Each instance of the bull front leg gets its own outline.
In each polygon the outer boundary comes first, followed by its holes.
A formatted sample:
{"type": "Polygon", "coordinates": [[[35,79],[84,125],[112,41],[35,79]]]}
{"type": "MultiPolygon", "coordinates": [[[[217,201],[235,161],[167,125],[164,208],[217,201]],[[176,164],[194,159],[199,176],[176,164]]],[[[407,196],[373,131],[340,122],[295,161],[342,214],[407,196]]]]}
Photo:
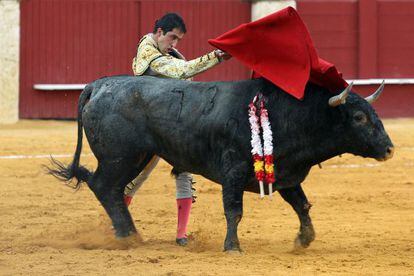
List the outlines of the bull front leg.
{"type": "Polygon", "coordinates": [[[241,252],[240,243],[238,238],[237,231],[238,225],[242,218],[243,212],[242,207],[243,209],[242,203],[243,191],[238,191],[226,186],[230,186],[226,184],[223,188],[223,201],[224,209],[227,225],[227,231],[225,240],[224,245],[224,251],[237,251],[241,252]]]}
{"type": "Polygon", "coordinates": [[[306,197],[301,186],[299,184],[298,186],[290,188],[279,190],[280,195],[282,196],[284,200],[288,202],[293,208],[298,216],[300,221],[300,229],[298,234],[295,240],[295,248],[307,248],[310,244],[315,238],[315,233],[309,213],[311,206],[306,197]]]}
{"type": "Polygon", "coordinates": [[[241,252],[240,244],[237,233],[238,224],[239,224],[242,218],[243,212],[243,200],[244,186],[246,182],[246,175],[247,169],[245,164],[241,164],[231,168],[231,169],[227,171],[222,191],[224,211],[226,219],[227,225],[227,232],[224,244],[224,251],[228,252],[233,251],[241,252]]]}

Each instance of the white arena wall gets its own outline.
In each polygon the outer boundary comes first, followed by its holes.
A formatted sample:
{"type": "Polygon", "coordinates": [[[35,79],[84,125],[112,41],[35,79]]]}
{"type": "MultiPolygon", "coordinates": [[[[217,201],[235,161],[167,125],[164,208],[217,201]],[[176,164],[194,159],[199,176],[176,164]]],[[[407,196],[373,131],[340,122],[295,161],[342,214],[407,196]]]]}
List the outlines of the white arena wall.
{"type": "Polygon", "coordinates": [[[20,18],[19,0],[0,0],[0,82],[0,124],[15,123],[18,119],[18,106],[19,84],[19,50],[20,30],[19,26],[20,18]]]}
{"type": "Polygon", "coordinates": [[[253,0],[252,2],[252,6],[251,17],[252,21],[259,19],[277,11],[286,7],[291,6],[296,9],[296,1],[286,0],[253,0]]]}

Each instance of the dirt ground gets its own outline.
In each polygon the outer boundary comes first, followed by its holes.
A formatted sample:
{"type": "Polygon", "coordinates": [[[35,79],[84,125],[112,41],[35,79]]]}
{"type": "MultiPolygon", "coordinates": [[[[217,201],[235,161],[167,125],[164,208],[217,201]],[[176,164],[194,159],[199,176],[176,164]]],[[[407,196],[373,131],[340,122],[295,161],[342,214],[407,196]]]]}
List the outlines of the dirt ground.
{"type": "MultiPolygon", "coordinates": [[[[256,194],[245,193],[244,216],[239,228],[239,237],[244,253],[240,255],[222,253],[225,230],[225,221],[221,200],[221,187],[197,175],[198,201],[193,207],[189,228],[193,235],[188,248],[177,247],[174,242],[176,225],[175,186],[169,174],[171,166],[161,161],[155,172],[133,200],[130,210],[144,242],[125,243],[113,239],[109,219],[87,186],[76,192],[44,173],[41,166],[48,163],[47,155],[51,154],[61,161],[70,162],[76,143],[76,124],[72,122],[46,121],[22,121],[17,124],[0,126],[0,275],[222,275],[307,275],[312,274],[413,275],[414,269],[414,119],[384,120],[385,126],[396,147],[394,158],[386,162],[346,155],[325,162],[322,169],[314,167],[302,186],[313,206],[311,213],[316,232],[316,239],[307,250],[293,251],[293,241],[298,230],[299,222],[293,210],[276,194],[274,200],[260,200],[256,194]]],[[[96,169],[96,162],[85,142],[81,163],[96,169]]]]}

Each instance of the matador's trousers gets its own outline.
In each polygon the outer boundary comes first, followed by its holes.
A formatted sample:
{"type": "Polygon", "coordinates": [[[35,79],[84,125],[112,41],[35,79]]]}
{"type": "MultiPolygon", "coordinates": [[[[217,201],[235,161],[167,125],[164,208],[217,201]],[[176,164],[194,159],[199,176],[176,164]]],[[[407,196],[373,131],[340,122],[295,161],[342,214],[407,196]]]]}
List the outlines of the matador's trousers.
{"type": "MultiPolygon", "coordinates": [[[[146,180],[156,166],[160,159],[158,156],[154,156],[141,173],[130,183],[125,187],[124,194],[128,196],[133,197],[134,195],[139,189],[146,180]]],[[[193,192],[192,188],[193,178],[191,174],[187,172],[179,173],[176,179],[176,198],[179,199],[186,198],[190,198],[193,196],[193,192]]]]}

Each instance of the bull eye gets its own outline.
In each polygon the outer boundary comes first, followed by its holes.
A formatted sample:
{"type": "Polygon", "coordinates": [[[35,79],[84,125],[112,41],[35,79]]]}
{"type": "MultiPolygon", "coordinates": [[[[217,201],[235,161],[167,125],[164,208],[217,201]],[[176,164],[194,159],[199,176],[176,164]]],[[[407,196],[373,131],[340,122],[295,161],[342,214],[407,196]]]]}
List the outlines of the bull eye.
{"type": "Polygon", "coordinates": [[[362,124],[367,122],[367,118],[365,114],[363,112],[359,111],[355,113],[353,117],[354,121],[359,124],[362,124]]]}

